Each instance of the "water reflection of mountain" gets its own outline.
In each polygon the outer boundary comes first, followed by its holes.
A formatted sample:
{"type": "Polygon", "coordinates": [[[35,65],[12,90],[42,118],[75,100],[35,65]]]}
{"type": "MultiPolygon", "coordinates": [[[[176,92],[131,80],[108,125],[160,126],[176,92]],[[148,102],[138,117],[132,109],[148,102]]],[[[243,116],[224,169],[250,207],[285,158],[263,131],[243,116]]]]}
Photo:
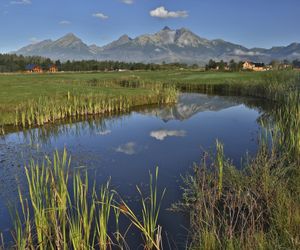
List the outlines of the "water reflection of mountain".
{"type": "Polygon", "coordinates": [[[209,96],[204,94],[192,93],[187,94],[185,93],[180,95],[177,104],[171,106],[155,108],[147,109],[140,112],[148,115],[154,115],[160,118],[165,121],[176,120],[184,120],[188,119],[196,114],[200,112],[209,111],[220,111],[220,110],[235,106],[241,103],[241,101],[235,100],[231,97],[213,96],[209,96]]]}

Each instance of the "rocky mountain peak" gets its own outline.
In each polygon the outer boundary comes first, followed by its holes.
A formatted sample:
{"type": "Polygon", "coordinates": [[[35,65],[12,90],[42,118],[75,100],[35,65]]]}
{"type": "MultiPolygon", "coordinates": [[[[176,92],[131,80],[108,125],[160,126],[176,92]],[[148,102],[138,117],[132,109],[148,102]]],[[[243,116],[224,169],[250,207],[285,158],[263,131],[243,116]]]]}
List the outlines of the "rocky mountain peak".
{"type": "Polygon", "coordinates": [[[69,33],[64,36],[60,38],[56,41],[57,44],[61,44],[62,46],[66,46],[71,44],[74,43],[82,43],[82,40],[72,33],[69,33]]]}
{"type": "Polygon", "coordinates": [[[118,40],[118,41],[123,42],[128,42],[132,40],[132,38],[131,38],[126,34],[122,35],[118,40]]]}
{"type": "Polygon", "coordinates": [[[60,38],[59,40],[81,40],[81,39],[77,37],[74,33],[67,33],[67,34],[60,38]]]}
{"type": "Polygon", "coordinates": [[[161,30],[164,31],[171,31],[171,29],[167,26],[166,26],[161,30]]]}

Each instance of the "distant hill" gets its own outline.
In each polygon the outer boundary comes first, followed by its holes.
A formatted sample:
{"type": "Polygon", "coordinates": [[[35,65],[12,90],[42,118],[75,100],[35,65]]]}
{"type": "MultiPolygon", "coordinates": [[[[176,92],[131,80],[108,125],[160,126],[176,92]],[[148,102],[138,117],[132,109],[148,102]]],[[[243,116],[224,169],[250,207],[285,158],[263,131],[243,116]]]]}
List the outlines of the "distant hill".
{"type": "Polygon", "coordinates": [[[127,35],[122,35],[119,39],[104,46],[90,45],[85,44],[82,40],[71,33],[66,35],[55,41],[50,40],[46,40],[23,47],[14,53],[25,55],[36,55],[50,58],[55,60],[59,59],[63,61],[70,60],[94,59],[99,60],[115,60],[129,62],[159,63],[166,62],[178,62],[192,64],[192,63],[205,64],[209,59],[230,61],[231,59],[238,60],[248,60],[267,63],[274,59],[282,60],[285,59],[292,60],[300,58],[300,43],[293,43],[287,46],[275,47],[269,49],[257,48],[249,49],[243,46],[225,41],[220,39],[210,40],[201,37],[189,30],[185,28],[174,30],[166,27],[154,34],[147,34],[132,38],[127,35]]]}

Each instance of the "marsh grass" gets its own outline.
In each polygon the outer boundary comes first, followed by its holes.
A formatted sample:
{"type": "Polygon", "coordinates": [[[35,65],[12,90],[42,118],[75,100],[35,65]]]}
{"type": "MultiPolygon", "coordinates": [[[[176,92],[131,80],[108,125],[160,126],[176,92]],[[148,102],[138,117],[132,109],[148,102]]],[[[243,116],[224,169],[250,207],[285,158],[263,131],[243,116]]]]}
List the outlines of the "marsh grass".
{"type": "Polygon", "coordinates": [[[35,125],[40,126],[45,124],[72,117],[79,117],[98,114],[108,114],[124,112],[128,112],[133,107],[142,105],[157,104],[176,102],[177,92],[171,89],[169,90],[155,90],[152,94],[130,97],[131,98],[122,96],[112,98],[108,96],[99,96],[91,94],[89,95],[75,95],[73,96],[68,92],[64,101],[59,101],[54,98],[39,98],[38,101],[28,101],[27,103],[23,104],[16,108],[15,122],[15,126],[24,128],[33,126],[35,125]]]}
{"type": "Polygon", "coordinates": [[[195,165],[193,174],[184,177],[185,187],[182,201],[178,207],[184,211],[190,211],[191,229],[191,249],[297,249],[300,245],[299,236],[300,224],[300,205],[298,197],[290,187],[291,176],[289,174],[297,165],[286,164],[288,158],[281,155],[280,159],[275,150],[270,151],[263,143],[257,155],[243,170],[238,170],[223,154],[222,149],[218,145],[216,156],[209,160],[212,164],[207,164],[209,156],[205,155],[200,166],[195,165]],[[220,156],[222,156],[223,174],[220,170],[220,156]],[[220,193],[220,181],[222,177],[222,189],[220,193]]]}
{"type": "Polygon", "coordinates": [[[171,86],[166,87],[160,84],[154,84],[134,90],[129,88],[123,88],[113,82],[106,83],[107,87],[102,87],[93,86],[94,92],[90,90],[83,94],[79,86],[84,84],[79,84],[78,90],[69,90],[63,95],[41,96],[38,98],[25,100],[18,104],[13,106],[13,112],[8,112],[3,110],[3,115],[0,119],[0,133],[4,134],[5,127],[12,125],[18,128],[26,128],[36,126],[41,126],[45,124],[69,118],[74,118],[86,117],[91,115],[112,114],[127,112],[134,107],[145,105],[173,103],[177,102],[177,96],[178,92],[175,87],[171,86]]]}
{"type": "Polygon", "coordinates": [[[150,191],[149,196],[143,196],[141,191],[138,187],[138,191],[142,199],[142,212],[134,211],[119,197],[116,199],[117,192],[110,189],[110,181],[102,185],[99,192],[96,187],[96,183],[90,184],[87,171],[83,169],[76,170],[72,175],[70,169],[71,158],[69,158],[65,149],[62,154],[55,152],[52,159],[46,157],[45,163],[41,164],[33,161],[25,168],[29,193],[28,197],[24,197],[22,191],[19,189],[19,206],[12,211],[12,215],[14,227],[13,233],[14,244],[13,249],[76,249],[80,250],[87,249],[129,249],[125,239],[127,234],[120,234],[118,221],[120,216],[126,216],[131,224],[135,225],[142,235],[142,239],[144,243],[145,249],[161,249],[162,239],[162,229],[158,224],[158,218],[160,210],[160,205],[164,195],[164,191],[158,198],[157,182],[158,178],[158,167],[154,176],[150,173],[150,191]],[[116,227],[115,232],[111,232],[108,228],[111,222],[113,215],[116,227]],[[73,182],[73,186],[69,184],[71,178],[73,182]],[[120,198],[123,205],[120,207],[120,198]],[[138,219],[142,217],[142,222],[138,219]]]}
{"type": "Polygon", "coordinates": [[[280,132],[280,144],[283,148],[283,151],[288,153],[293,159],[300,163],[300,90],[288,93],[286,96],[284,102],[280,109],[274,111],[274,116],[276,127],[277,125],[280,132]]]}

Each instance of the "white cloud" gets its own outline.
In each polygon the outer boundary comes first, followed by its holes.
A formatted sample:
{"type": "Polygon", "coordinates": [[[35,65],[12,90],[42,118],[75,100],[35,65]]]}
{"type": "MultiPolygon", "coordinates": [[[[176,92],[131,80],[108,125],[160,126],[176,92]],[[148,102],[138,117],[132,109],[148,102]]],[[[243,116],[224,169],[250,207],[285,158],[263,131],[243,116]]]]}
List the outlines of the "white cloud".
{"type": "Polygon", "coordinates": [[[117,152],[123,153],[128,155],[132,155],[136,153],[136,143],[132,142],[129,142],[123,145],[121,145],[117,148],[114,150],[117,152]]]}
{"type": "Polygon", "coordinates": [[[103,130],[105,131],[101,131],[96,134],[101,135],[103,135],[101,136],[107,135],[111,133],[111,130],[103,130]]]}
{"type": "Polygon", "coordinates": [[[253,51],[244,51],[239,49],[235,49],[237,50],[234,50],[234,54],[236,55],[243,56],[251,56],[262,55],[264,54],[259,52],[253,51]]]}
{"type": "Polygon", "coordinates": [[[10,1],[11,4],[17,4],[24,5],[28,5],[32,3],[31,0],[19,0],[15,1],[10,1]]]}
{"type": "Polygon", "coordinates": [[[71,24],[71,22],[67,20],[63,20],[58,23],[62,25],[67,25],[71,24]]]}
{"type": "Polygon", "coordinates": [[[293,56],[299,57],[300,55],[300,53],[296,52],[293,52],[292,55],[293,56]]]}
{"type": "Polygon", "coordinates": [[[183,18],[188,17],[188,12],[183,10],[181,11],[169,11],[163,6],[162,6],[150,11],[150,15],[153,17],[164,18],[183,18]]]}
{"type": "Polygon", "coordinates": [[[102,20],[107,19],[108,19],[108,16],[104,15],[105,14],[98,12],[100,13],[95,13],[91,16],[101,19],[104,19],[102,20]]]}
{"type": "Polygon", "coordinates": [[[134,1],[132,0],[122,0],[123,3],[128,4],[128,5],[133,4],[134,1]]]}
{"type": "Polygon", "coordinates": [[[158,140],[163,140],[167,137],[184,137],[186,135],[186,131],[182,130],[159,130],[157,131],[152,131],[150,134],[150,136],[158,140]]]}

